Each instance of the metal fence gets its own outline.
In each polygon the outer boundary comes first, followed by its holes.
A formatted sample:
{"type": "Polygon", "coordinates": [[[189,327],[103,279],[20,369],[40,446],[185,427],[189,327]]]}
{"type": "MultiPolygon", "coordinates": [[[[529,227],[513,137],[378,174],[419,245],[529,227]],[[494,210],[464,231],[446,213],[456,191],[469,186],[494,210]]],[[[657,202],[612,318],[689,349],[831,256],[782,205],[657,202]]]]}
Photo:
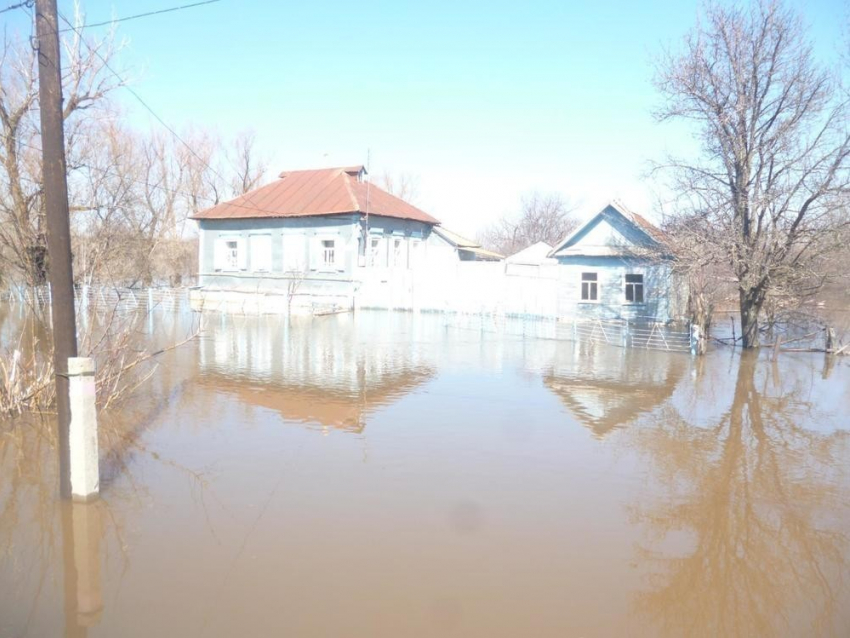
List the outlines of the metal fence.
{"type": "Polygon", "coordinates": [[[653,322],[572,318],[559,320],[529,316],[517,316],[457,313],[446,316],[446,327],[488,333],[557,340],[604,344],[617,347],[689,353],[695,353],[695,338],[689,327],[675,327],[653,322]]]}
{"type": "MultiPolygon", "coordinates": [[[[109,312],[128,312],[140,310],[149,311],[156,309],[181,310],[189,308],[188,288],[171,288],[161,287],[133,288],[97,285],[82,285],[75,287],[75,300],[78,311],[109,312]]],[[[3,292],[0,298],[13,304],[48,306],[52,300],[50,284],[36,287],[14,286],[3,292]]]]}
{"type": "MultiPolygon", "coordinates": [[[[633,321],[606,319],[556,319],[527,315],[518,315],[478,313],[446,313],[446,327],[488,333],[546,339],[604,344],[616,347],[694,353],[696,345],[693,332],[687,327],[674,327],[650,321],[633,321]]],[[[75,296],[78,312],[119,312],[151,311],[155,309],[176,310],[190,310],[189,289],[160,287],[130,288],[107,286],[84,285],[76,287],[75,296]]],[[[13,287],[0,294],[0,298],[14,304],[49,305],[51,301],[50,286],[36,287],[13,287]]]]}

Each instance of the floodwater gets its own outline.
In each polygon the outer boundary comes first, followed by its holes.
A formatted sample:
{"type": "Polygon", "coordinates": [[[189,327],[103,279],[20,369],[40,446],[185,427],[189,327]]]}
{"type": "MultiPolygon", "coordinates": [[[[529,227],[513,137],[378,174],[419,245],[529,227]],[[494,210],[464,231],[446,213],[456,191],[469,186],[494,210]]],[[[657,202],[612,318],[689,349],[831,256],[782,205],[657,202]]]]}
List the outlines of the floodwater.
{"type": "MultiPolygon", "coordinates": [[[[203,338],[165,356],[156,374],[128,405],[101,416],[102,500],[93,504],[60,504],[56,498],[55,456],[48,430],[35,418],[0,425],[0,636],[341,636],[350,637],[487,636],[850,636],[850,368],[847,361],[799,353],[761,360],[720,349],[697,361],[682,353],[650,352],[509,335],[457,327],[440,315],[363,313],[299,319],[208,316],[203,338]]],[[[163,311],[151,324],[161,339],[176,339],[187,330],[187,318],[163,311]]]]}

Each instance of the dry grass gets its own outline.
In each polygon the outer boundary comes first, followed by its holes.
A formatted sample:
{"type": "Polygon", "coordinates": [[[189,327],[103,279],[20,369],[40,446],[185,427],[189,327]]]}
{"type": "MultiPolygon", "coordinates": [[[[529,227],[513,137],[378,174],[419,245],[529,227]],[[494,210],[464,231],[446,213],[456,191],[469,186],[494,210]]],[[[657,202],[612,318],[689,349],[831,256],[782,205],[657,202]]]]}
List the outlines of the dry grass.
{"type": "MultiPolygon", "coordinates": [[[[92,313],[85,324],[93,327],[81,336],[78,349],[81,356],[95,358],[97,399],[98,408],[104,410],[116,405],[128,397],[155,373],[158,357],[187,343],[195,338],[200,330],[196,327],[182,340],[157,348],[151,348],[152,338],[142,330],[148,315],[142,311],[125,312],[115,307],[104,312],[92,313]]],[[[52,344],[45,308],[31,308],[33,319],[25,323],[14,345],[0,352],[0,416],[17,416],[27,412],[51,412],[55,405],[55,392],[52,344]]]]}

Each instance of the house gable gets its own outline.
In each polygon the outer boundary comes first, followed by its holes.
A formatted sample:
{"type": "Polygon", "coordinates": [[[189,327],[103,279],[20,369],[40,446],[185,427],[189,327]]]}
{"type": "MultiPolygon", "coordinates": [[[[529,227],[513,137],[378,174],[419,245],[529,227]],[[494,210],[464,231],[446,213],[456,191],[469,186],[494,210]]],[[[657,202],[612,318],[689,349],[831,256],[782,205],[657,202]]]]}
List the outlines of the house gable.
{"type": "Polygon", "coordinates": [[[568,236],[551,252],[550,256],[558,258],[580,257],[628,256],[638,252],[658,249],[661,244],[651,233],[660,232],[642,218],[622,210],[614,204],[609,204],[568,236]]]}

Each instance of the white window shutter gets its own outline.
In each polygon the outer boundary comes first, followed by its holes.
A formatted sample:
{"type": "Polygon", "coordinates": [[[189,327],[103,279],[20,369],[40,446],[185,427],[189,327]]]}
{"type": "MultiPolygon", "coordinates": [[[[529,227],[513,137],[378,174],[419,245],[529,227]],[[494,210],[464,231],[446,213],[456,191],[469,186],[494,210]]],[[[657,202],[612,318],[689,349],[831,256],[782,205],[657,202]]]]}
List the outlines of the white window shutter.
{"type": "Polygon", "coordinates": [[[255,272],[270,272],[272,269],[272,256],[271,235],[251,235],[249,239],[251,269],[255,272]]]}
{"type": "Polygon", "coordinates": [[[219,237],[214,240],[214,251],[213,270],[223,270],[225,263],[225,247],[226,249],[225,239],[219,237]]]}
{"type": "Polygon", "coordinates": [[[304,238],[299,235],[284,235],[283,240],[283,244],[284,272],[302,272],[305,267],[305,245],[304,238]]]}
{"type": "Polygon", "coordinates": [[[237,252],[238,270],[247,270],[248,265],[246,241],[243,237],[239,237],[236,239],[237,243],[237,252]]]}
{"type": "Polygon", "coordinates": [[[321,262],[322,257],[321,250],[321,240],[315,237],[310,239],[309,252],[310,270],[317,270],[321,262]]]}
{"type": "Polygon", "coordinates": [[[334,267],[338,270],[344,270],[345,259],[345,255],[349,247],[349,245],[344,241],[342,237],[334,237],[334,267]]]}

